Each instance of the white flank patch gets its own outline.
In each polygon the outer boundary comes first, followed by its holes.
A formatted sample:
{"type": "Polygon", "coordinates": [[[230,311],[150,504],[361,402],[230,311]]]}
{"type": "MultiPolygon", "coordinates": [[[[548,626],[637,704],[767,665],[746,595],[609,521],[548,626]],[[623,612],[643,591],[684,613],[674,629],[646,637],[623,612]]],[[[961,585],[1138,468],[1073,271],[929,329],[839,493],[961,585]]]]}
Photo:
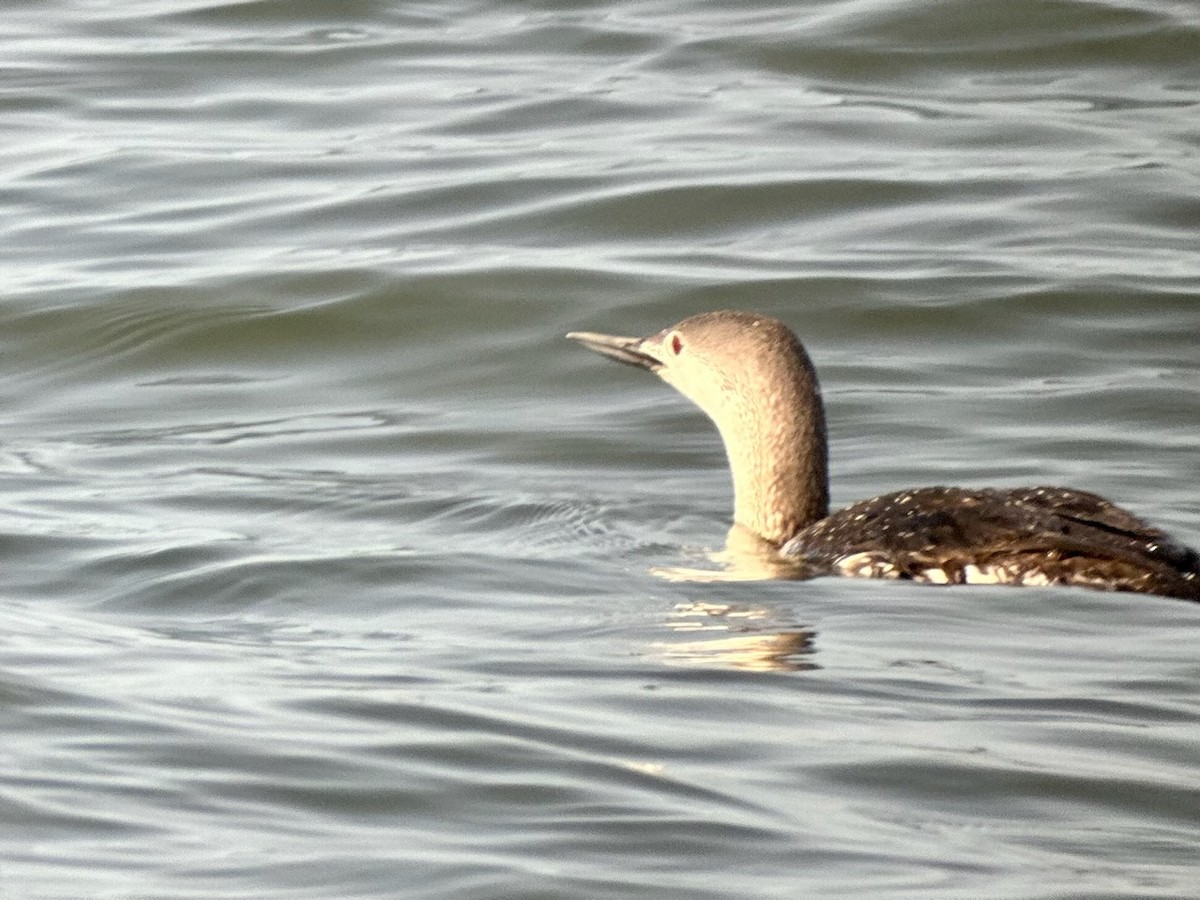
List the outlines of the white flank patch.
{"type": "Polygon", "coordinates": [[[894,565],[876,554],[869,552],[861,552],[843,557],[836,561],[834,565],[842,574],[851,577],[884,578],[898,578],[898,573],[894,565]]]}
{"type": "Polygon", "coordinates": [[[965,565],[962,570],[964,581],[969,584],[1000,584],[1012,582],[1011,571],[998,567],[987,567],[981,568],[974,565],[965,565]]]}
{"type": "MultiPolygon", "coordinates": [[[[1003,565],[981,566],[970,564],[961,567],[961,579],[953,579],[941,567],[932,567],[913,573],[913,581],[934,584],[960,583],[973,584],[1019,584],[1033,586],[1046,586],[1056,583],[1045,572],[1034,569],[1022,569],[1003,565]]],[[[897,579],[901,574],[895,564],[879,553],[865,551],[840,558],[835,564],[837,571],[844,576],[852,577],[897,579]]]]}

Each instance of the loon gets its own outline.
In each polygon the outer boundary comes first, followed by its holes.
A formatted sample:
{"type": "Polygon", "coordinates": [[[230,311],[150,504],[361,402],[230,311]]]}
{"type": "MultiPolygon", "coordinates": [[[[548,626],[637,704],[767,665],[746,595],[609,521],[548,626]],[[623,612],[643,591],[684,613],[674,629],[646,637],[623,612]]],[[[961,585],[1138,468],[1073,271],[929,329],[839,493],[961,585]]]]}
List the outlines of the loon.
{"type": "Polygon", "coordinates": [[[747,529],[779,556],[813,574],[898,579],[937,584],[997,583],[1027,585],[1073,585],[1102,590],[1147,593],[1200,601],[1200,554],[1102,497],[1083,491],[1047,486],[1011,489],[917,488],[887,494],[829,513],[826,422],[816,372],[801,342],[783,322],[761,314],[727,310],[698,314],[645,339],[575,331],[566,337],[613,360],[651,371],[683,394],[713,420],[724,443],[734,486],[734,529],[747,529]]]}

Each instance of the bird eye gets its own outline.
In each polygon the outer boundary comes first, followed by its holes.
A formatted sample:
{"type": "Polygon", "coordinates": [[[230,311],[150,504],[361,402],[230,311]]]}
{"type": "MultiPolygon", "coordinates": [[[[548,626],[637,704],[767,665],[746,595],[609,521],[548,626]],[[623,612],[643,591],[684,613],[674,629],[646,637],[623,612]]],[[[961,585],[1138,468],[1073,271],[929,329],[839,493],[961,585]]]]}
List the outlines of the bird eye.
{"type": "Polygon", "coordinates": [[[670,347],[673,354],[678,355],[682,352],[683,346],[682,339],[677,332],[670,337],[670,347]]]}

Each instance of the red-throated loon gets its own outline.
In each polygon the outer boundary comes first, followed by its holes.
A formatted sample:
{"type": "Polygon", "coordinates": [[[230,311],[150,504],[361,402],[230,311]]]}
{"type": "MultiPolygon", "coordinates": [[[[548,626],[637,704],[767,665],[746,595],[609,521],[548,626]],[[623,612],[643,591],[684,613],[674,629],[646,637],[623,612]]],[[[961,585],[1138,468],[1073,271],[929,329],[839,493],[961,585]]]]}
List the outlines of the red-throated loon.
{"type": "Polygon", "coordinates": [[[1075,585],[1104,590],[1151,593],[1200,601],[1200,554],[1096,494],[1054,487],[1008,489],[916,488],[862,501],[831,514],[828,510],[827,438],[817,375],[803,346],[785,324],[767,316],[734,310],[698,314],[645,339],[576,331],[566,336],[601,355],[653,372],[699,406],[715,422],[726,448],[734,485],[734,521],[813,573],[903,579],[932,583],[1004,583],[1034,585],[1075,585]]]}

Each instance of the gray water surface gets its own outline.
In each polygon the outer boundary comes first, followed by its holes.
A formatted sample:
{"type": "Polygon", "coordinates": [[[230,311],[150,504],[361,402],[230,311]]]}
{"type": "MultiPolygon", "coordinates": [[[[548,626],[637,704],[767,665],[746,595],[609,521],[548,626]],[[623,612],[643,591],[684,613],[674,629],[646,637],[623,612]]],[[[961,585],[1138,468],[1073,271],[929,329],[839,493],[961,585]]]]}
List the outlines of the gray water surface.
{"type": "Polygon", "coordinates": [[[708,567],[727,530],[731,489],[711,423],[656,379],[587,354],[561,336],[572,329],[647,334],[701,309],[747,307],[786,319],[804,339],[820,371],[829,412],[834,504],[914,485],[1064,484],[1102,493],[1200,546],[1200,13],[1192,2],[896,0],[737,4],[138,0],[124,3],[8,3],[0,13],[0,889],[4,898],[1195,897],[1200,871],[1200,608],[1180,601],[1063,589],[941,588],[847,580],[711,583],[665,579],[663,571],[708,567]]]}

